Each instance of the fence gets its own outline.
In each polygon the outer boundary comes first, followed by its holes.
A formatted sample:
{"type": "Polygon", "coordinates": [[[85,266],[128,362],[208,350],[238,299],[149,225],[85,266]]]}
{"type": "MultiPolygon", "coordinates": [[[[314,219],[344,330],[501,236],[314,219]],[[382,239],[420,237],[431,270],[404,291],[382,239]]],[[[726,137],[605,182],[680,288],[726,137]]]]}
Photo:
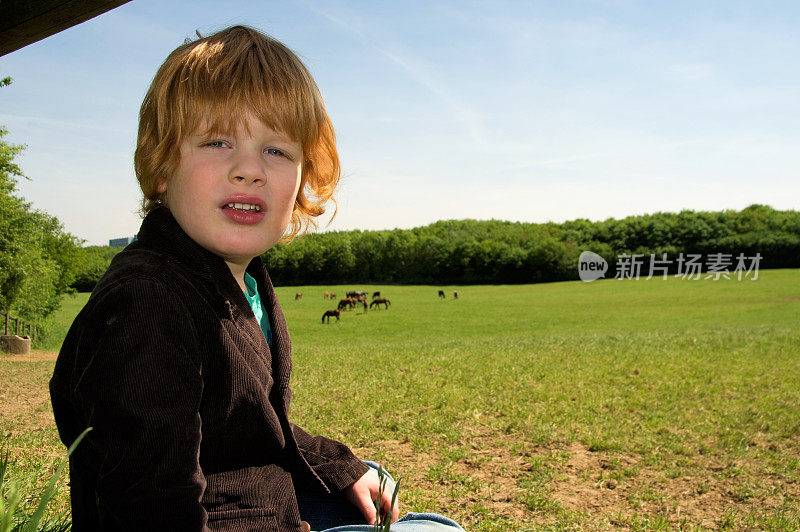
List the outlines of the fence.
{"type": "Polygon", "coordinates": [[[38,332],[38,328],[30,323],[26,323],[22,319],[14,317],[9,314],[4,312],[0,312],[0,316],[4,316],[4,335],[10,334],[9,322],[14,321],[13,333],[12,334],[19,335],[21,331],[25,336],[25,331],[27,327],[27,336],[31,338],[31,341],[35,341],[38,332]]]}

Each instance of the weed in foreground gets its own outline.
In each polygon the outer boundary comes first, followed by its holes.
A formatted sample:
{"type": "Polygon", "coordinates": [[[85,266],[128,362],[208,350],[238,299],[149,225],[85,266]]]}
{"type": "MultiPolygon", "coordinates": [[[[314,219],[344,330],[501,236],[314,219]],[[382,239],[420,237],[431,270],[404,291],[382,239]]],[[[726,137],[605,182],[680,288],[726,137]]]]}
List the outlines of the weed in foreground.
{"type": "MultiPolygon", "coordinates": [[[[23,502],[23,493],[38,491],[27,483],[21,486],[18,480],[8,475],[9,467],[9,455],[8,450],[0,460],[0,532],[67,532],[71,527],[71,522],[69,510],[64,510],[55,516],[45,519],[45,511],[49,502],[63,487],[64,483],[63,472],[68,462],[69,457],[91,428],[87,428],[73,443],[68,450],[67,457],[61,459],[59,465],[40,495],[33,513],[29,514],[23,502]]],[[[31,494],[30,498],[35,502],[36,496],[31,494]]]]}
{"type": "Polygon", "coordinates": [[[379,489],[377,497],[374,503],[378,514],[378,518],[374,527],[374,532],[390,532],[392,514],[391,509],[393,509],[396,503],[400,484],[402,478],[398,479],[394,486],[392,494],[390,509],[388,513],[382,511],[381,501],[383,500],[383,494],[390,484],[390,478],[387,472],[379,465],[377,470],[379,478],[379,489]]]}

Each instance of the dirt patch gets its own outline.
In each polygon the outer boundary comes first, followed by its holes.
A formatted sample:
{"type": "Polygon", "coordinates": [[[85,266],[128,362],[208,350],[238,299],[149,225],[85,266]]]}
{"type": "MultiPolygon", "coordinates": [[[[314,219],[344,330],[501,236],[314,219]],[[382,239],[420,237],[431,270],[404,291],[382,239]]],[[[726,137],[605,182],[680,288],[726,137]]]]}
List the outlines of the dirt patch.
{"type": "Polygon", "coordinates": [[[682,470],[685,474],[678,475],[668,466],[643,466],[635,455],[618,453],[592,452],[584,443],[572,442],[563,447],[568,456],[552,486],[552,496],[566,508],[592,515],[603,515],[614,525],[627,528],[641,516],[661,516],[674,527],[689,525],[715,530],[727,512],[744,513],[782,508],[779,494],[795,496],[800,495],[797,484],[789,485],[743,461],[727,460],[718,456],[693,456],[682,470]]]}
{"type": "Polygon", "coordinates": [[[612,462],[598,453],[592,452],[584,443],[574,442],[565,445],[561,452],[567,455],[564,463],[558,470],[558,474],[552,485],[552,497],[568,510],[585,511],[591,514],[599,512],[606,514],[614,514],[623,510],[627,505],[626,495],[627,489],[610,471],[618,468],[634,466],[635,459],[626,457],[623,462],[616,460],[612,462]]]}
{"type": "Polygon", "coordinates": [[[41,351],[32,351],[28,354],[24,355],[15,355],[4,353],[0,353],[0,361],[21,362],[55,361],[58,354],[57,352],[41,351]]]}
{"type": "MultiPolygon", "coordinates": [[[[492,513],[506,518],[514,522],[521,523],[530,519],[532,515],[521,502],[526,490],[520,486],[520,481],[528,469],[527,459],[533,451],[532,445],[521,444],[515,434],[504,433],[498,434],[485,427],[471,427],[458,443],[461,449],[467,450],[468,454],[453,461],[452,467],[457,476],[469,477],[471,489],[467,496],[470,503],[479,503],[488,508],[492,513]]],[[[450,505],[462,502],[453,499],[450,505]]]]}
{"type": "MultiPolygon", "coordinates": [[[[470,530],[489,515],[494,523],[506,522],[518,530],[569,522],[579,528],[635,529],[657,524],[653,520],[663,520],[667,528],[696,527],[713,530],[725,524],[743,530],[744,523],[729,520],[731,515],[761,514],[786,508],[786,502],[800,498],[800,483],[765,469],[760,459],[737,460],[723,455],[670,456],[656,459],[617,451],[594,451],[582,442],[551,442],[541,445],[525,441],[517,435],[499,432],[483,426],[466,427],[463,436],[457,443],[436,445],[436,453],[416,453],[411,443],[394,440],[376,442],[387,463],[395,466],[425,498],[435,501],[435,506],[470,530]]],[[[800,451],[794,441],[784,441],[778,450],[787,456],[797,456],[800,451]]],[[[356,454],[363,456],[367,449],[356,449],[356,454]]]]}

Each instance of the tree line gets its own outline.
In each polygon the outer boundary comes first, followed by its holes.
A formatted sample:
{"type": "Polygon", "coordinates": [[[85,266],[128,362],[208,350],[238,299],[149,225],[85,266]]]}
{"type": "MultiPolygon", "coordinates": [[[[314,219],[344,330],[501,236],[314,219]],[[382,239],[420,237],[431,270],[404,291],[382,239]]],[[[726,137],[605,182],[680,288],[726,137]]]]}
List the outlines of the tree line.
{"type": "MultiPolygon", "coordinates": [[[[548,282],[578,279],[577,261],[582,251],[592,251],[607,259],[611,277],[620,257],[638,255],[646,273],[652,254],[661,262],[666,254],[670,272],[677,272],[679,256],[699,255],[704,261],[714,254],[729,254],[733,269],[740,253],[748,259],[760,255],[759,269],[800,267],[800,211],[778,211],[765,205],[752,205],[740,211],[682,211],[678,213],[659,213],[598,221],[580,219],[559,223],[527,223],[492,220],[446,220],[411,229],[338,231],[304,235],[287,244],[279,244],[262,255],[273,281],[281,285],[326,284],[495,284],[548,282]]],[[[107,267],[118,248],[92,246],[82,249],[81,268],[72,286],[82,291],[91,290],[107,267]]]]}
{"type": "Polygon", "coordinates": [[[593,222],[585,219],[556,223],[528,223],[503,221],[447,220],[416,228],[378,231],[343,231],[306,235],[288,244],[280,244],[263,255],[274,282],[281,284],[387,283],[458,284],[531,283],[578,279],[577,261],[581,251],[589,250],[599,254],[609,262],[612,277],[618,257],[639,254],[646,268],[652,254],[659,261],[666,257],[674,273],[679,255],[701,255],[704,259],[713,254],[730,254],[734,265],[740,253],[749,258],[761,254],[760,268],[800,267],[800,211],[779,211],[765,205],[752,205],[740,211],[729,210],[716,212],[686,210],[678,213],[659,213],[593,222]]]}

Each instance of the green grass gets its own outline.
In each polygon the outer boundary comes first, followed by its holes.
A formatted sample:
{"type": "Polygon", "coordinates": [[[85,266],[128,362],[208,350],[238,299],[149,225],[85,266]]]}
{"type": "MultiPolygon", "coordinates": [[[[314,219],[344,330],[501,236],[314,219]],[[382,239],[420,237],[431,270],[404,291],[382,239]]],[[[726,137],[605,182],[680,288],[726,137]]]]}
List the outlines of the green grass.
{"type": "Polygon", "coordinates": [[[61,305],[48,320],[41,335],[33,345],[32,348],[46,351],[57,351],[59,348],[74,318],[85,304],[89,297],[89,293],[66,294],[62,299],[61,305]]]}
{"type": "MultiPolygon", "coordinates": [[[[799,270],[760,271],[758,281],[613,280],[510,286],[314,286],[277,288],[294,342],[293,420],[309,430],[345,441],[364,458],[381,462],[395,477],[404,477],[400,498],[403,511],[438,511],[461,521],[470,531],[627,529],[644,530],[760,527],[771,531],[800,529],[800,294],[799,270]],[[346,311],[338,323],[320,324],[322,313],[336,304],[321,298],[326,289],[342,294],[349,288],[380,291],[393,302],[389,310],[346,311]],[[448,299],[437,298],[438,288],[445,289],[448,299]]],[[[48,405],[33,402],[0,420],[0,429],[21,467],[34,468],[58,448],[48,405]]],[[[0,356],[0,406],[45,385],[53,362],[12,362],[0,356]]],[[[60,319],[66,325],[86,298],[74,296],[60,319]]]]}

